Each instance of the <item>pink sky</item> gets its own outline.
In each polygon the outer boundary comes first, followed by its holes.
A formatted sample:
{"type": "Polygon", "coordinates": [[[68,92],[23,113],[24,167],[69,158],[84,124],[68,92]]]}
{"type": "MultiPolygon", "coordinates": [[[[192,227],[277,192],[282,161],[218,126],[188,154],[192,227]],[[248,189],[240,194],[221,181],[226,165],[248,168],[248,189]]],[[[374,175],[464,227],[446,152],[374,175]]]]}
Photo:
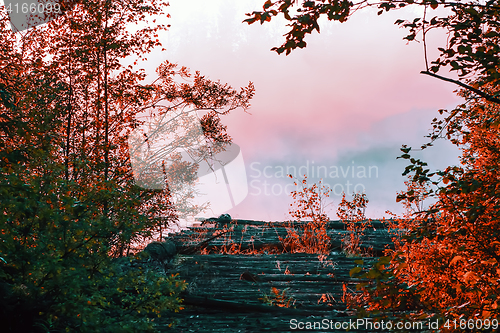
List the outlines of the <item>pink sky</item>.
{"type": "MultiPolygon", "coordinates": [[[[166,52],[149,57],[148,72],[153,73],[155,67],[165,59],[201,72],[209,78],[240,87],[251,81],[255,84],[256,94],[248,114],[238,110],[223,119],[228,126],[228,132],[241,148],[248,178],[249,194],[245,200],[228,212],[235,218],[271,220],[287,220],[288,205],[293,201],[283,190],[292,181],[288,178],[266,177],[262,174],[264,168],[275,171],[288,166],[321,165],[328,167],[378,167],[378,177],[362,178],[344,177],[323,180],[331,185],[347,183],[362,184],[370,201],[366,215],[373,218],[382,217],[386,209],[399,213],[403,209],[395,201],[396,192],[404,188],[402,173],[407,162],[395,159],[402,144],[407,144],[416,148],[423,144],[431,122],[440,108],[451,108],[460,101],[453,93],[455,86],[418,73],[425,69],[421,44],[415,43],[408,44],[402,40],[406,32],[393,24],[397,18],[412,16],[411,9],[379,16],[373,11],[360,12],[345,24],[322,22],[320,34],[315,33],[307,39],[307,48],[294,51],[290,56],[278,55],[269,48],[281,45],[286,28],[282,22],[277,21],[260,26],[241,23],[245,18],[244,13],[259,9],[264,1],[230,0],[207,1],[199,0],[171,1],[169,23],[173,26],[162,38],[166,52]],[[265,195],[265,181],[275,194],[265,195]]],[[[440,168],[457,163],[458,149],[444,142],[420,155],[431,167],[440,168]]],[[[434,49],[444,41],[438,36],[431,36],[430,48],[434,49]]],[[[336,219],[335,210],[340,198],[334,195],[330,218],[336,219]]],[[[432,50],[430,58],[437,54],[432,50]]]]}

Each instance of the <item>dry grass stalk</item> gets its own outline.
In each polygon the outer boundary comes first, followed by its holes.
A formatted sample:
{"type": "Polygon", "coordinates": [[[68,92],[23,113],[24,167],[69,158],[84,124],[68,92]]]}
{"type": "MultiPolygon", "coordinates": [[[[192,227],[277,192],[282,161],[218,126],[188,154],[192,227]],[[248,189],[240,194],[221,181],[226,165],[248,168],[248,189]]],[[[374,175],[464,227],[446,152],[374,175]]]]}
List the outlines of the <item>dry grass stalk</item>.
{"type": "Polygon", "coordinates": [[[365,218],[365,211],[368,201],[364,193],[361,194],[357,193],[353,195],[353,201],[347,201],[344,193],[340,204],[337,211],[337,215],[344,224],[347,232],[342,239],[342,245],[344,253],[348,256],[357,256],[362,254],[361,247],[361,239],[364,235],[365,229],[371,225],[370,220],[365,218]]]}
{"type": "MultiPolygon", "coordinates": [[[[310,253],[329,254],[330,250],[330,238],[327,233],[327,226],[329,219],[325,212],[325,208],[327,207],[326,200],[329,196],[331,190],[324,186],[320,180],[319,184],[314,184],[310,187],[307,186],[307,178],[306,175],[300,183],[302,187],[302,191],[292,191],[291,195],[294,200],[290,213],[292,220],[288,222],[286,229],[287,233],[287,237],[279,237],[280,242],[282,243],[285,250],[294,253],[310,253]]],[[[297,187],[299,183],[297,180],[293,182],[297,187]]],[[[290,174],[289,178],[293,178],[290,174]]]]}

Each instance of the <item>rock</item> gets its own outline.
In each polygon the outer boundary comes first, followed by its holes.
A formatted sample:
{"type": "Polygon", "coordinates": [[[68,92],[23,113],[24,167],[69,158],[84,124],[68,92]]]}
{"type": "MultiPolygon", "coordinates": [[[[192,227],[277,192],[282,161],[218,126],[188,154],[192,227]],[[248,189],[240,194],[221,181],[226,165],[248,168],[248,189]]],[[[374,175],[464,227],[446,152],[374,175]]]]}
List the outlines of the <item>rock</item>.
{"type": "Polygon", "coordinates": [[[240,275],[240,280],[243,280],[253,282],[259,282],[260,280],[260,279],[257,275],[250,273],[248,270],[244,272],[240,275]]]}
{"type": "Polygon", "coordinates": [[[217,218],[218,223],[219,222],[224,223],[230,223],[232,220],[231,216],[228,214],[223,214],[221,215],[217,218]]]}
{"type": "Polygon", "coordinates": [[[202,226],[203,225],[211,223],[231,223],[232,221],[232,217],[228,214],[223,214],[216,218],[214,217],[206,219],[202,222],[202,226]]]}
{"type": "Polygon", "coordinates": [[[176,256],[177,250],[175,243],[170,240],[163,242],[153,242],[147,245],[143,252],[149,254],[150,258],[161,263],[165,264],[171,261],[176,256]]]}

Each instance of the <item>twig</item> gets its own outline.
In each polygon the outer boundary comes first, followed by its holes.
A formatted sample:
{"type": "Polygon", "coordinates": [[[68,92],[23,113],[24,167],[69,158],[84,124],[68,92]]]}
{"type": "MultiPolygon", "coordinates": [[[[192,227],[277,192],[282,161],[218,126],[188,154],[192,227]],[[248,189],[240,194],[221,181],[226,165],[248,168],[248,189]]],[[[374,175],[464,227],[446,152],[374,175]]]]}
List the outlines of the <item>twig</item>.
{"type": "Polygon", "coordinates": [[[194,253],[201,248],[206,246],[209,242],[233,230],[231,229],[229,229],[208,239],[203,241],[198,244],[194,246],[189,247],[179,252],[181,254],[192,254],[194,253]]]}
{"type": "Polygon", "coordinates": [[[440,79],[444,81],[450,82],[458,85],[479,95],[480,96],[489,101],[498,104],[500,104],[500,99],[492,96],[478,89],[472,87],[468,85],[457,80],[452,79],[444,77],[428,71],[422,71],[419,73],[427,75],[440,79]]]}
{"type": "Polygon", "coordinates": [[[425,22],[426,16],[427,4],[425,4],[424,7],[424,14],[422,24],[423,41],[424,53],[425,62],[426,68],[427,73],[429,70],[427,54],[426,37],[426,33],[425,26],[426,20],[425,22]]]}

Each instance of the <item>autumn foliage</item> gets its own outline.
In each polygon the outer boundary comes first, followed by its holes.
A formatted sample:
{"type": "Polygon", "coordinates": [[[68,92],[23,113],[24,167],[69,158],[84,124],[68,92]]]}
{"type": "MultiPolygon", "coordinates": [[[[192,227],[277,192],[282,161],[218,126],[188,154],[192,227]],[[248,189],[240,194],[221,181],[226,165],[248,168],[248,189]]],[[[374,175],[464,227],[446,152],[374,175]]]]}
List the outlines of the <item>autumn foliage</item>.
{"type": "MultiPolygon", "coordinates": [[[[330,250],[330,238],[327,234],[327,226],[329,219],[325,211],[328,204],[327,201],[331,190],[320,183],[315,183],[309,187],[307,185],[307,175],[301,181],[295,180],[294,182],[295,186],[301,186],[302,190],[295,190],[290,193],[295,202],[290,204],[291,208],[289,213],[292,218],[287,229],[287,236],[284,238],[280,237],[280,241],[285,249],[292,252],[328,254],[330,250]]],[[[293,176],[289,175],[290,179],[293,176]]]]}
{"type": "MultiPolygon", "coordinates": [[[[461,166],[449,167],[445,170],[431,173],[425,168],[425,163],[409,157],[409,148],[402,148],[405,157],[413,162],[406,171],[415,173],[407,183],[408,189],[397,197],[408,209],[407,216],[400,218],[392,227],[400,233],[394,237],[396,248],[369,270],[360,276],[372,280],[359,285],[364,295],[358,305],[363,313],[384,314],[399,312],[411,318],[428,318],[437,316],[443,321],[457,319],[472,320],[499,319],[498,307],[500,274],[499,264],[500,246],[499,230],[498,175],[500,157],[498,105],[472,97],[462,90],[462,94],[468,101],[454,110],[443,120],[435,120],[435,132],[430,136],[434,139],[443,134],[462,149],[461,166]],[[438,200],[427,208],[420,204],[428,197],[434,197],[438,200]]],[[[456,327],[447,327],[452,331],[456,327]]]]}
{"type": "Polygon", "coordinates": [[[370,220],[365,217],[365,210],[369,201],[367,198],[365,193],[354,193],[352,201],[347,201],[345,193],[343,193],[342,198],[337,210],[337,215],[340,220],[346,226],[346,232],[342,239],[343,251],[348,256],[354,256],[362,254],[360,249],[361,239],[364,235],[366,228],[370,226],[370,220]]]}

